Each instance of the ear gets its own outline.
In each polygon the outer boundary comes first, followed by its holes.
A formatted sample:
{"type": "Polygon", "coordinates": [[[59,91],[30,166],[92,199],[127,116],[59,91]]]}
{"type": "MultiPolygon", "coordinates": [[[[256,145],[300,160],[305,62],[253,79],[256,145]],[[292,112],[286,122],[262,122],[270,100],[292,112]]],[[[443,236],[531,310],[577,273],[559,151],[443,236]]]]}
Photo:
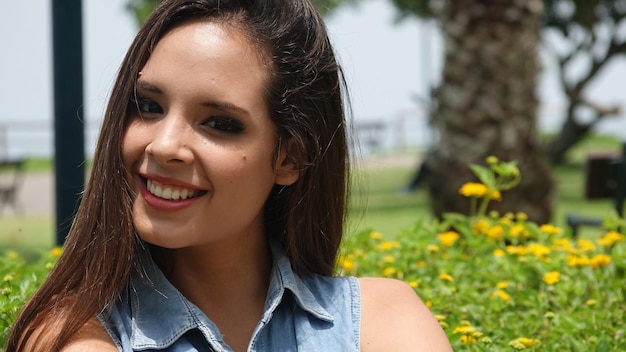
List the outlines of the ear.
{"type": "Polygon", "coordinates": [[[279,150],[274,169],[275,173],[275,183],[279,185],[286,186],[292,185],[294,183],[299,179],[299,170],[297,164],[298,164],[293,155],[293,141],[290,137],[285,146],[279,144],[279,150]]]}

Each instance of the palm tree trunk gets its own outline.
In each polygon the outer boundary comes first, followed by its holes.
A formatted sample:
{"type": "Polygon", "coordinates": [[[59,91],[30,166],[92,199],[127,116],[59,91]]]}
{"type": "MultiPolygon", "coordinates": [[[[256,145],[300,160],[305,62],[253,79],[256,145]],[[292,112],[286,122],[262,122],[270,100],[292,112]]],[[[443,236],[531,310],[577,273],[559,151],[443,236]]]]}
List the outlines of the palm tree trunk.
{"type": "Polygon", "coordinates": [[[433,95],[436,105],[433,114],[433,121],[439,133],[439,139],[427,162],[432,172],[429,182],[429,190],[434,212],[438,216],[446,212],[468,213],[469,202],[457,192],[463,183],[476,180],[468,167],[468,163],[484,164],[486,156],[494,155],[503,160],[518,160],[523,180],[518,187],[503,194],[503,201],[492,205],[499,211],[522,211],[527,213],[532,220],[542,223],[549,221],[551,216],[553,189],[553,181],[538,138],[536,125],[538,102],[535,91],[539,67],[537,48],[539,41],[540,17],[542,4],[540,0],[509,1],[456,0],[442,2],[440,7],[435,9],[444,34],[446,51],[442,82],[433,95]]]}

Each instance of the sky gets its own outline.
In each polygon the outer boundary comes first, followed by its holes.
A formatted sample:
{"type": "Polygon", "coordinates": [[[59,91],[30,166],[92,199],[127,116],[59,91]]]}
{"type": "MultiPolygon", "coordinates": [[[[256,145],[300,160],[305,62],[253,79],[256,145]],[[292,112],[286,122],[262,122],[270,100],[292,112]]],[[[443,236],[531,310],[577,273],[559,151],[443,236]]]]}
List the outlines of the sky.
{"type": "MultiPolygon", "coordinates": [[[[370,0],[357,7],[347,6],[327,18],[330,36],[347,77],[353,108],[355,122],[381,121],[396,126],[401,130],[419,130],[425,124],[417,97],[424,98],[428,86],[437,83],[442,65],[442,50],[441,39],[433,23],[414,20],[395,22],[395,11],[387,0],[370,0]]],[[[0,114],[0,122],[9,128],[9,151],[13,153],[26,152],[38,154],[50,150],[53,107],[52,82],[51,1],[47,0],[5,1],[0,9],[0,114]]],[[[91,149],[113,80],[119,65],[136,31],[134,20],[125,9],[126,0],[83,0],[84,85],[85,89],[84,107],[87,130],[87,150],[91,149]]],[[[622,77],[626,78],[626,60],[622,59],[614,64],[605,72],[589,93],[591,97],[606,103],[622,103],[626,101],[626,91],[622,77]]],[[[554,67],[549,60],[544,60],[545,71],[540,80],[538,91],[543,103],[544,125],[553,129],[558,122],[556,116],[563,105],[563,98],[559,91],[554,67]]],[[[403,138],[428,138],[423,135],[403,138]]],[[[616,128],[608,127],[609,133],[616,128]]]]}

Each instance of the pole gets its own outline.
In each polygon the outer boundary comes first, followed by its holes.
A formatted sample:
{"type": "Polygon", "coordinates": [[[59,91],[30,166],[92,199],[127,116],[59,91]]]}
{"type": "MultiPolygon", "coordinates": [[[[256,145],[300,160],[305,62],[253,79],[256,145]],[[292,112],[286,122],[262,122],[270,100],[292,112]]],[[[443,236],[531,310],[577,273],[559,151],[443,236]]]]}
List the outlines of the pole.
{"type": "Polygon", "coordinates": [[[84,111],[83,102],[83,68],[82,45],[82,7],[81,0],[52,0],[53,46],[54,118],[54,151],[55,173],[56,209],[56,245],[62,245],[65,241],[75,212],[80,201],[79,197],[83,189],[85,180],[84,161],[84,128],[81,116],[84,111]]]}

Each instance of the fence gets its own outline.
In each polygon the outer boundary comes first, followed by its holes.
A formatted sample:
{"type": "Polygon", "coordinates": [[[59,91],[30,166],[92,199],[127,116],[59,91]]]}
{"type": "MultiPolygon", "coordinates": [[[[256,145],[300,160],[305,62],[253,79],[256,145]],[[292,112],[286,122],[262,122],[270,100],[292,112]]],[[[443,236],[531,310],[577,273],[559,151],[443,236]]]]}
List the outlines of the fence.
{"type": "MultiPolygon", "coordinates": [[[[383,117],[376,119],[355,119],[351,137],[355,141],[360,153],[364,155],[380,152],[389,152],[406,151],[423,147],[429,144],[431,140],[431,130],[422,114],[418,111],[407,111],[390,117],[383,117]]],[[[0,156],[27,156],[48,158],[54,156],[54,141],[53,124],[51,120],[13,120],[11,121],[0,121],[0,156]]],[[[93,155],[98,134],[100,122],[92,119],[86,119],[85,124],[85,152],[87,156],[93,155]]]]}

